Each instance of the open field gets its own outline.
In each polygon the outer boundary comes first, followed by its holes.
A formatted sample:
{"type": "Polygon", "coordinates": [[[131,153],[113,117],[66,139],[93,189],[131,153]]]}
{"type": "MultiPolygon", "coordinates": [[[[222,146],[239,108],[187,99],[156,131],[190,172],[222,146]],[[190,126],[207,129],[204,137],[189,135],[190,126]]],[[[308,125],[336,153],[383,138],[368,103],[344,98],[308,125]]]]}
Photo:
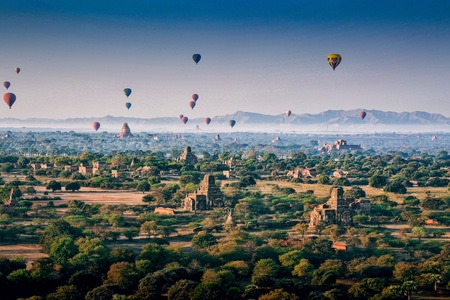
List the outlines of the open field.
{"type": "MultiPolygon", "coordinates": [[[[77,200],[82,201],[88,204],[96,203],[101,204],[111,204],[118,205],[116,204],[136,205],[143,204],[142,197],[145,195],[141,192],[128,191],[116,190],[107,190],[96,188],[83,187],[78,191],[73,192],[69,191],[58,191],[52,192],[47,190],[43,186],[37,186],[35,188],[39,196],[46,191],[47,191],[49,197],[60,197],[62,200],[56,200],[55,203],[56,204],[66,203],[71,200],[77,200]]],[[[45,202],[49,202],[46,199],[45,202]]]]}

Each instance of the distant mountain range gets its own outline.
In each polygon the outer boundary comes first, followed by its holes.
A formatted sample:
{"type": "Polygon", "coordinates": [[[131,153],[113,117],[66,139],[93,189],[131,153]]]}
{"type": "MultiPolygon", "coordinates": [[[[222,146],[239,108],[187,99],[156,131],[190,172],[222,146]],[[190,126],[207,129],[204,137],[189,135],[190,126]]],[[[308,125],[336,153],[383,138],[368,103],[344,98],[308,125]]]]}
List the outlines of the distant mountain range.
{"type": "Polygon", "coordinates": [[[123,123],[128,123],[132,132],[173,131],[199,131],[197,130],[220,132],[243,131],[292,131],[296,132],[311,131],[440,131],[450,132],[450,119],[440,114],[436,114],[419,111],[401,113],[376,110],[365,110],[366,116],[363,121],[359,115],[360,109],[354,110],[329,110],[316,114],[298,114],[292,113],[289,117],[284,114],[274,115],[268,115],[250,112],[239,111],[233,114],[211,117],[211,123],[207,126],[203,118],[192,118],[184,125],[178,117],[140,118],[119,117],[109,116],[101,117],[58,119],[36,118],[23,119],[9,118],[0,119],[0,128],[7,130],[32,130],[41,131],[45,130],[78,131],[93,131],[91,124],[95,121],[100,122],[101,126],[99,131],[105,131],[120,132],[123,123]],[[232,129],[229,125],[229,120],[235,120],[236,124],[232,129]]]}

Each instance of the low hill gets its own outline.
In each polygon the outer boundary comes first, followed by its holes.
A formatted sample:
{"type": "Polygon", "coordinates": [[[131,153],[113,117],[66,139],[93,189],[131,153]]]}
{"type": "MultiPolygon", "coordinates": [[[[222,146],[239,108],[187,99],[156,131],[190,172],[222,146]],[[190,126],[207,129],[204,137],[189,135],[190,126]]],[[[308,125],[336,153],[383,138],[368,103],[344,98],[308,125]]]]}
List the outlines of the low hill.
{"type": "Polygon", "coordinates": [[[329,110],[316,114],[298,114],[292,113],[288,118],[285,114],[271,115],[241,111],[231,114],[213,117],[210,124],[206,125],[203,118],[194,118],[189,120],[187,124],[183,124],[178,117],[142,118],[119,117],[113,116],[82,118],[56,119],[33,118],[27,119],[4,118],[0,120],[0,127],[9,130],[19,129],[77,131],[92,131],[92,122],[96,121],[101,123],[100,131],[119,132],[123,123],[128,123],[132,131],[136,132],[169,131],[193,131],[198,130],[219,132],[242,131],[257,131],[270,132],[283,131],[287,132],[324,131],[366,131],[370,132],[391,131],[446,132],[450,131],[450,119],[440,114],[436,114],[419,111],[409,112],[397,112],[374,110],[365,110],[367,116],[362,120],[359,115],[361,109],[353,110],[329,110]],[[229,125],[229,120],[235,120],[236,124],[232,129],[229,125]]]}

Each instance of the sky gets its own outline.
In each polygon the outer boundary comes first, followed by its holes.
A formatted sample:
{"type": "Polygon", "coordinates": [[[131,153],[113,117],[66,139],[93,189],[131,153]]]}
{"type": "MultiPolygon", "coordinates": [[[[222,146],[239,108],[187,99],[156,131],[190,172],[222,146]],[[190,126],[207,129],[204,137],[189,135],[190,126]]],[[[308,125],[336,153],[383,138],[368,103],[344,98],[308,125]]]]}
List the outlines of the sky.
{"type": "Polygon", "coordinates": [[[4,103],[0,105],[0,118],[52,118],[59,119],[88,117],[119,116],[143,118],[172,117],[182,114],[190,118],[211,117],[243,111],[274,115],[282,114],[289,109],[293,114],[318,113],[328,110],[372,109],[398,112],[425,111],[450,117],[450,21],[450,1],[446,0],[338,0],[225,0],[81,0],[75,1],[55,0],[0,0],[0,81],[11,81],[9,92],[16,93],[17,101],[10,110],[4,103]],[[343,60],[334,72],[327,62],[329,53],[339,53],[343,60]],[[196,107],[191,110],[189,103],[194,92],[199,95],[196,107]],[[196,65],[191,58],[194,53],[202,54],[202,60],[196,65]],[[132,94],[126,98],[123,88],[132,88],[132,94]],[[125,106],[126,101],[133,103],[129,111],[125,106]],[[21,68],[19,75],[14,72],[15,66],[21,68]]]}

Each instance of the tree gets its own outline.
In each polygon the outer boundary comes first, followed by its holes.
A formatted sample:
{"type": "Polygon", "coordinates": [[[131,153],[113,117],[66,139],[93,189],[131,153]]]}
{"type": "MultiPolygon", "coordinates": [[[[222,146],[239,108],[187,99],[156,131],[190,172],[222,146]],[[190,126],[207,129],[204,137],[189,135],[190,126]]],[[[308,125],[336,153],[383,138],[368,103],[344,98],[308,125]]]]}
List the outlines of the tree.
{"type": "Polygon", "coordinates": [[[143,223],[142,222],[141,228],[140,226],[141,231],[148,233],[149,238],[153,232],[154,235],[155,234],[157,230],[158,227],[155,221],[147,221],[143,223]]]}
{"type": "Polygon", "coordinates": [[[90,291],[86,294],[85,300],[112,299],[115,293],[116,295],[119,290],[120,289],[118,287],[112,284],[105,284],[100,286],[99,286],[90,291]]]}
{"type": "Polygon", "coordinates": [[[296,300],[301,299],[295,295],[295,294],[287,292],[282,289],[276,289],[266,294],[265,294],[259,297],[258,300],[296,300]]]}
{"type": "Polygon", "coordinates": [[[387,178],[385,176],[381,175],[380,175],[376,173],[369,179],[369,186],[377,188],[381,188],[385,186],[387,182],[387,178]]]}
{"type": "Polygon", "coordinates": [[[206,249],[211,247],[212,246],[217,244],[217,240],[215,236],[205,231],[201,231],[193,237],[191,243],[193,248],[198,249],[206,249]]]}
{"type": "Polygon", "coordinates": [[[343,196],[346,198],[351,198],[355,199],[367,197],[365,191],[361,188],[357,186],[352,186],[350,189],[345,191],[343,196]]]}
{"type": "Polygon", "coordinates": [[[252,275],[251,279],[252,283],[258,286],[263,287],[271,287],[274,282],[279,270],[279,266],[273,259],[268,258],[266,259],[261,259],[256,262],[252,275]]]}
{"type": "Polygon", "coordinates": [[[142,193],[144,193],[150,191],[151,187],[150,183],[149,182],[144,180],[145,181],[142,181],[138,182],[136,189],[138,191],[142,191],[142,193]]]}
{"type": "Polygon", "coordinates": [[[192,298],[192,295],[194,290],[197,285],[195,281],[184,279],[178,281],[174,284],[168,289],[168,300],[187,300],[192,298]]]}
{"type": "Polygon", "coordinates": [[[66,185],[65,188],[66,191],[72,191],[72,192],[80,190],[81,186],[81,184],[79,182],[75,181],[73,182],[71,182],[66,185]]]}
{"type": "Polygon", "coordinates": [[[127,262],[118,262],[111,265],[109,270],[107,273],[107,278],[106,283],[114,284],[118,286],[124,290],[131,290],[137,287],[139,275],[137,270],[134,265],[134,263],[127,262]]]}
{"type": "Polygon", "coordinates": [[[128,228],[123,231],[123,235],[130,241],[135,237],[139,236],[139,234],[140,230],[137,228],[128,228]]]}
{"type": "Polygon", "coordinates": [[[55,292],[48,294],[46,298],[48,300],[58,300],[62,299],[69,300],[77,300],[82,299],[83,296],[77,288],[73,285],[62,285],[57,288],[55,292]]]}
{"type": "Polygon", "coordinates": [[[399,181],[394,181],[390,183],[383,189],[387,192],[390,192],[400,194],[406,194],[407,190],[405,186],[399,181]]]}
{"type": "Polygon", "coordinates": [[[293,229],[295,230],[293,231],[300,233],[302,238],[304,237],[304,235],[307,231],[309,227],[310,226],[306,223],[298,223],[300,224],[296,224],[293,229]]]}
{"type": "Polygon", "coordinates": [[[72,237],[64,236],[60,237],[53,242],[51,246],[50,252],[50,256],[54,259],[56,263],[63,265],[64,264],[71,258],[78,253],[78,248],[75,244],[74,240],[72,237]]]}
{"type": "Polygon", "coordinates": [[[405,281],[401,286],[401,288],[404,292],[409,300],[411,299],[411,293],[418,290],[418,283],[414,281],[410,280],[409,281],[405,281]]]}
{"type": "Polygon", "coordinates": [[[307,279],[309,279],[314,271],[315,270],[314,266],[310,263],[308,259],[303,258],[300,261],[297,265],[294,266],[294,270],[292,271],[292,275],[293,275],[306,278],[307,279]]]}
{"type": "Polygon", "coordinates": [[[411,229],[411,233],[416,237],[417,237],[419,241],[428,234],[423,226],[416,226],[411,229]]]}
{"type": "Polygon", "coordinates": [[[291,272],[294,268],[294,266],[298,265],[302,259],[303,259],[304,255],[301,250],[293,250],[291,251],[279,256],[279,260],[282,266],[288,268],[291,272]]]}
{"type": "Polygon", "coordinates": [[[61,190],[61,183],[54,180],[52,180],[47,184],[46,189],[48,190],[52,190],[52,192],[55,192],[57,190],[61,190]]]}
{"type": "Polygon", "coordinates": [[[249,186],[253,186],[256,185],[256,181],[253,176],[247,175],[239,179],[240,187],[244,188],[249,186]]]}
{"type": "Polygon", "coordinates": [[[49,254],[53,241],[60,237],[66,236],[71,237],[75,239],[81,236],[81,229],[71,226],[66,220],[58,219],[60,220],[53,221],[45,230],[41,237],[39,242],[45,252],[49,254]]]}

